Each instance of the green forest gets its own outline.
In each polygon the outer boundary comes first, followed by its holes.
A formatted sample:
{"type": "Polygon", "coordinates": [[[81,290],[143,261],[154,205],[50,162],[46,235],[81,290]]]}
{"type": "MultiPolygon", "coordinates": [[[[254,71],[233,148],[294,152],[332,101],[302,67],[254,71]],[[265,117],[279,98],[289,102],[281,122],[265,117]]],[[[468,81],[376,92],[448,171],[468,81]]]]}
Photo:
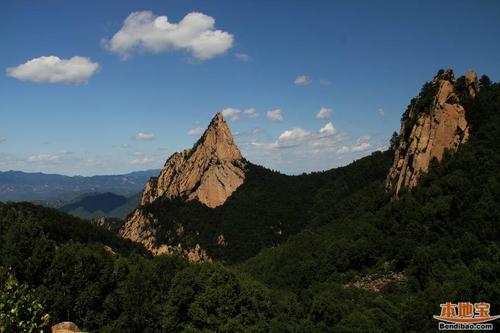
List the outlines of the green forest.
{"type": "Polygon", "coordinates": [[[500,103],[500,85],[483,76],[480,81],[480,93],[472,100],[467,101],[467,117],[472,137],[455,152],[448,152],[440,163],[434,161],[430,170],[410,192],[401,193],[396,201],[384,188],[384,181],[393,158],[393,151],[378,152],[338,169],[292,177],[251,165],[247,180],[223,206],[211,210],[198,203],[173,200],[159,200],[143,209],[158,216],[159,241],[168,239],[188,246],[199,242],[215,261],[194,264],[174,255],[151,256],[141,246],[119,238],[113,233],[56,210],[27,203],[0,203],[0,332],[40,332],[61,321],[73,321],[84,331],[95,332],[434,332],[438,324],[431,316],[440,313],[439,303],[465,301],[491,303],[492,314],[500,314],[500,103]],[[360,281],[383,281],[379,288],[360,288],[360,281]],[[173,230],[175,221],[183,221],[185,236],[177,236],[173,230]],[[220,232],[227,239],[227,247],[213,245],[220,232]]]}

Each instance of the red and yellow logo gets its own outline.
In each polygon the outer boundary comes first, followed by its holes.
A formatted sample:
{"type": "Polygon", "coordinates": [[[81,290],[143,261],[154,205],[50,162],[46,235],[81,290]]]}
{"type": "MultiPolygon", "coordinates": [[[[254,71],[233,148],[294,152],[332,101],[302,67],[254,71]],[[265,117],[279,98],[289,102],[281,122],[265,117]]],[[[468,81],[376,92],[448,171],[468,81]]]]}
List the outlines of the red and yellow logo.
{"type": "Polygon", "coordinates": [[[452,302],[448,302],[440,305],[441,309],[441,313],[439,316],[435,315],[432,317],[435,319],[451,323],[483,323],[491,321],[500,318],[500,315],[490,316],[490,304],[483,302],[473,304],[469,302],[459,302],[456,304],[450,303],[452,302]]]}

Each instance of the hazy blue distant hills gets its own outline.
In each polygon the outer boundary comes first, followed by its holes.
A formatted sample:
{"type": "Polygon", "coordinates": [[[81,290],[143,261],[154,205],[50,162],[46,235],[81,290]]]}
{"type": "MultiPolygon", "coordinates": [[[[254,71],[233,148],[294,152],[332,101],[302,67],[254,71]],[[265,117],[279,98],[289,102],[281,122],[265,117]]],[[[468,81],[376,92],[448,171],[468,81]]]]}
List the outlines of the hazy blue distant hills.
{"type": "Polygon", "coordinates": [[[91,193],[100,193],[111,192],[115,194],[128,197],[134,195],[142,190],[149,177],[158,175],[161,170],[146,170],[120,175],[106,175],[85,177],[83,176],[67,176],[55,174],[33,173],[27,173],[19,171],[14,171],[0,172],[0,201],[28,201],[46,204],[53,206],[57,206],[75,199],[81,195],[91,193]]]}
{"type": "Polygon", "coordinates": [[[59,208],[60,211],[66,212],[79,217],[88,219],[100,217],[109,217],[124,218],[135,208],[139,205],[140,199],[140,192],[130,197],[121,196],[110,192],[105,193],[95,193],[87,194],[77,198],[70,203],[59,208]]]}

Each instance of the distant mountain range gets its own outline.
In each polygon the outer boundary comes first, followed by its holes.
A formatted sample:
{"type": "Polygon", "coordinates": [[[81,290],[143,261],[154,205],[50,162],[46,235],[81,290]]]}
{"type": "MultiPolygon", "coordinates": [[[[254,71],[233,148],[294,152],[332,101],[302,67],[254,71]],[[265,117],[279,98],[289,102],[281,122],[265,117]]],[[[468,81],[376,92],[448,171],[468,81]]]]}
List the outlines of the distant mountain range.
{"type": "Polygon", "coordinates": [[[82,218],[89,219],[103,217],[107,217],[124,218],[140,204],[140,192],[130,197],[121,196],[110,192],[105,193],[97,193],[87,194],[77,198],[70,203],[63,206],[57,209],[62,211],[82,218]]]}
{"type": "Polygon", "coordinates": [[[39,203],[55,207],[63,205],[82,195],[111,192],[117,195],[128,197],[132,196],[141,191],[149,178],[158,174],[160,170],[146,170],[120,175],[105,175],[85,177],[83,176],[67,176],[56,174],[34,173],[29,173],[18,171],[14,171],[0,172],[0,201],[27,201],[39,203]]]}

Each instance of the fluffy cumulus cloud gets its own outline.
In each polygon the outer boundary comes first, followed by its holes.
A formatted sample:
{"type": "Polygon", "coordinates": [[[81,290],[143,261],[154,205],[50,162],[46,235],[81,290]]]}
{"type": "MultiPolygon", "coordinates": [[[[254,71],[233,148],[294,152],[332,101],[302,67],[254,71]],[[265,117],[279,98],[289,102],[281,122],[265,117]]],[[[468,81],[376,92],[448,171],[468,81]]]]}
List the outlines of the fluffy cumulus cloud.
{"type": "Polygon", "coordinates": [[[222,110],[222,114],[224,117],[225,118],[234,121],[238,120],[240,116],[241,110],[236,108],[229,107],[222,110]]]}
{"type": "Polygon", "coordinates": [[[40,83],[53,83],[76,84],[87,82],[99,69],[99,63],[93,62],[88,58],[79,56],[75,56],[69,59],[62,59],[56,56],[42,56],[28,61],[15,67],[6,68],[6,74],[11,77],[25,81],[30,81],[40,83]]]}
{"type": "Polygon", "coordinates": [[[136,134],[134,138],[136,139],[134,140],[145,141],[149,141],[154,139],[155,137],[156,136],[152,133],[144,132],[140,132],[136,134]]]}
{"type": "Polygon", "coordinates": [[[370,147],[371,149],[371,144],[367,142],[362,142],[364,143],[357,144],[351,147],[351,152],[362,152],[368,150],[370,147]]]}
{"type": "Polygon", "coordinates": [[[334,113],[333,109],[324,107],[322,107],[316,115],[316,118],[320,119],[327,118],[331,117],[333,114],[334,113]]]}
{"type": "Polygon", "coordinates": [[[103,40],[104,44],[107,49],[118,54],[125,59],[129,57],[134,51],[148,51],[153,53],[157,53],[175,50],[183,50],[188,52],[195,58],[201,60],[206,60],[225,53],[228,49],[232,47],[234,39],[233,35],[224,31],[215,29],[215,18],[198,12],[192,12],[188,14],[181,20],[177,23],[169,22],[167,16],[157,16],[150,11],[132,12],[125,20],[120,30],[109,40],[103,40]]]}
{"type": "Polygon", "coordinates": [[[296,146],[301,144],[305,142],[309,138],[310,134],[309,132],[301,128],[294,128],[290,130],[287,130],[280,134],[276,143],[277,147],[283,148],[296,146]]]}
{"type": "Polygon", "coordinates": [[[265,143],[261,142],[253,141],[249,144],[252,148],[265,149],[276,149],[296,147],[301,145],[309,140],[313,136],[306,130],[298,127],[288,130],[286,130],[280,134],[276,141],[272,142],[265,143]]]}
{"type": "Polygon", "coordinates": [[[349,146],[343,146],[337,150],[337,154],[342,154],[351,152],[352,153],[359,152],[363,152],[368,150],[373,147],[372,146],[368,141],[372,138],[368,134],[357,139],[355,143],[353,145],[349,146]]]}
{"type": "Polygon", "coordinates": [[[338,132],[337,131],[332,122],[328,122],[324,127],[320,128],[319,133],[322,136],[329,136],[334,135],[338,132]]]}
{"type": "Polygon", "coordinates": [[[272,121],[280,122],[283,121],[284,118],[281,109],[276,109],[267,112],[267,118],[272,121]]]}
{"type": "Polygon", "coordinates": [[[259,115],[256,110],[255,108],[249,108],[244,110],[243,109],[243,113],[249,117],[252,118],[258,117],[259,115]]]}
{"type": "Polygon", "coordinates": [[[308,85],[313,82],[312,81],[308,76],[304,75],[300,75],[295,78],[294,83],[295,85],[304,86],[308,85]]]}
{"type": "Polygon", "coordinates": [[[255,108],[248,108],[243,110],[236,108],[229,107],[222,110],[222,115],[227,119],[234,121],[238,120],[242,116],[253,118],[258,117],[259,115],[255,108]]]}
{"type": "Polygon", "coordinates": [[[204,129],[201,127],[199,126],[188,130],[188,135],[195,136],[199,136],[203,134],[204,133],[204,129]]]}
{"type": "Polygon", "coordinates": [[[342,154],[350,152],[350,148],[347,146],[343,146],[337,150],[338,155],[339,154],[342,154]]]}

